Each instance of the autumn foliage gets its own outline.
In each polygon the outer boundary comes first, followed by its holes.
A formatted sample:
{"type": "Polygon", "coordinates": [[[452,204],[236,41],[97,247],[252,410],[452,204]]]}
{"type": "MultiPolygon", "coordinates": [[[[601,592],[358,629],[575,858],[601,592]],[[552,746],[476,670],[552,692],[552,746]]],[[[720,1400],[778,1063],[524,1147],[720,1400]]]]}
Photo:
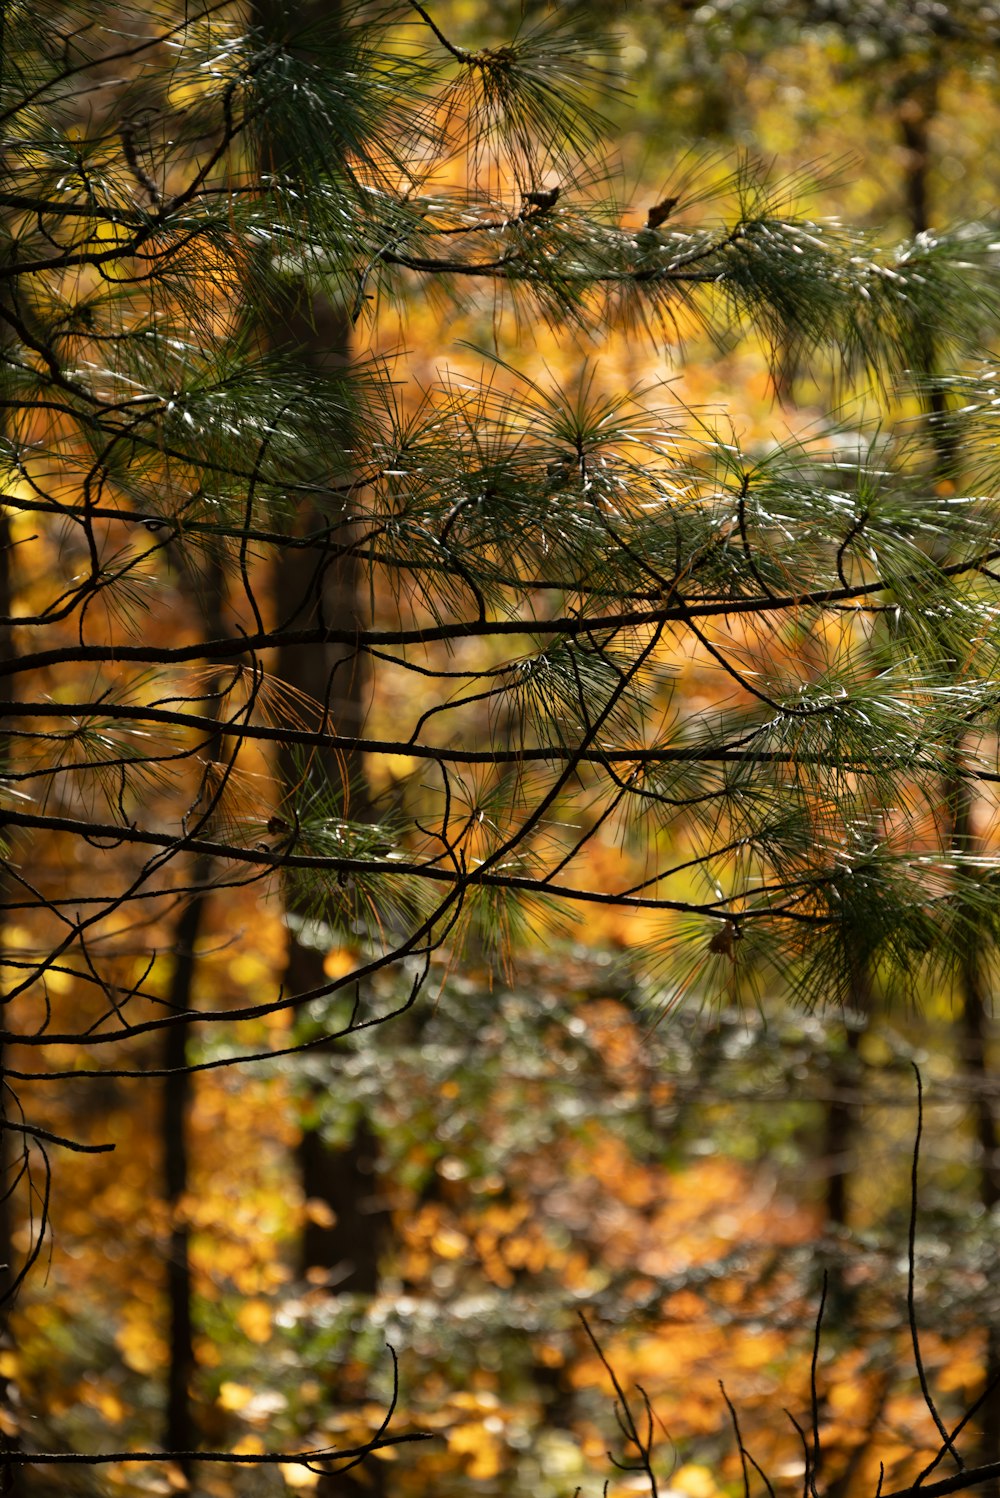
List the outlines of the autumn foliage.
{"type": "Polygon", "coordinates": [[[995,1237],[1000,1151],[990,1078],[996,901],[997,381],[988,350],[1000,296],[983,154],[994,125],[994,7],[741,5],[623,7],[611,39],[588,6],[257,4],[59,4],[46,16],[18,0],[0,8],[0,474],[3,1167],[0,1458],[18,1492],[55,1493],[561,1494],[832,1493],[978,1488],[1000,1477],[1000,1316],[995,1237]],[[865,116],[872,156],[844,166],[847,126],[865,116]]]}

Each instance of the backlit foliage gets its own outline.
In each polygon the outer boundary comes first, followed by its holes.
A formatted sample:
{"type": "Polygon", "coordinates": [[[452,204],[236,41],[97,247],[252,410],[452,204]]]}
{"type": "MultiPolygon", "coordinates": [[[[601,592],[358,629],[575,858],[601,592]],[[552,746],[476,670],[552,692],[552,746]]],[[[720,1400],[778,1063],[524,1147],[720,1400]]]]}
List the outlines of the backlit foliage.
{"type": "MultiPolygon", "coordinates": [[[[577,5],[484,40],[482,15],[409,4],[339,9],[298,32],[279,6],[2,7],[2,556],[4,1076],[17,1277],[45,1253],[49,1201],[69,1238],[88,1230],[128,1262],[84,1308],[74,1303],[72,1269],[54,1259],[49,1300],[30,1291],[4,1379],[17,1373],[51,1440],[93,1449],[93,1418],[153,1451],[160,1432],[155,1376],[165,1363],[161,1269],[180,1221],[190,1236],[204,1445],[247,1453],[365,1445],[393,1390],[370,1371],[387,1336],[413,1390],[399,1420],[444,1433],[445,1457],[380,1449],[403,1494],[461,1478],[562,1492],[605,1450],[606,1364],[556,1304],[572,1296],[616,1327],[607,1358],[645,1388],[678,1443],[677,1490],[708,1498],[737,1470],[716,1387],[719,1358],[735,1353],[738,1397],[771,1465],[799,1460],[794,1435],[765,1418],[776,1391],[806,1409],[809,1373],[783,1332],[811,1320],[818,1205],[791,1189],[816,1109],[772,1126],[778,1169],[765,1191],[752,1149],[702,1090],[714,1062],[773,1069],[777,1089],[837,1051],[812,1011],[857,1003],[860,973],[881,1002],[936,992],[999,919],[992,849],[956,838],[942,783],[974,787],[991,822],[996,779],[996,371],[978,352],[997,316],[995,229],[977,222],[885,244],[804,204],[817,173],[769,168],[751,152],[679,173],[673,190],[630,197],[614,173],[603,111],[622,107],[615,51],[577,5]],[[366,1306],[292,1273],[289,1244],[331,1207],[288,1186],[287,1155],[303,1126],[343,1146],[362,1111],[373,1119],[395,1228],[385,1293],[366,1306]],[[704,358],[748,342],[760,391],[805,368],[845,400],[860,385],[876,394],[779,435],[741,437],[726,412],[640,378],[630,391],[605,379],[606,350],[623,338],[704,358]],[[193,1183],[168,1209],[158,1185],[147,1110],[168,1034],[198,1024],[184,1065],[211,1074],[191,1110],[193,1183]],[[452,361],[386,350],[388,319],[428,328],[425,305],[476,330],[452,361]],[[321,365],[261,329],[317,326],[325,307],[353,349],[321,365]],[[780,1043],[737,1015],[778,991],[805,1012],[780,1043]],[[325,957],[323,982],[298,989],[281,976],[285,930],[325,957]],[[279,651],[328,652],[324,690],[313,697],[282,676],[279,651]],[[292,555],[310,558],[308,595],[288,609],[271,580],[292,555]],[[539,936],[567,944],[560,978],[539,956],[528,984],[512,957],[539,936]],[[585,933],[632,949],[622,977],[569,943],[585,933]],[[351,610],[331,614],[329,580],[349,566],[361,579],[351,610]],[[683,1031],[682,999],[716,1000],[716,1030],[683,1031]],[[556,379],[515,354],[520,337],[552,348],[556,379]],[[194,901],[210,910],[193,954],[177,935],[194,901]],[[58,1151],[118,1146],[77,1178],[58,1151]],[[197,1003],[177,1008],[172,984],[195,957],[197,1003]],[[357,732],[341,716],[358,680],[369,694],[357,732]]],[[[895,1375],[907,1335],[894,1324],[858,1353],[846,1333],[870,1282],[856,1245],[831,1247],[844,1294],[831,1330],[827,1448],[848,1460],[873,1409],[899,1440],[886,1465],[935,1440],[920,1393],[895,1375]]],[[[985,1302],[983,1238],[973,1223],[949,1311],[969,1343],[985,1302]]],[[[976,1385],[981,1353],[931,1344],[957,1409],[976,1385]]],[[[105,1475],[122,1492],[188,1478],[122,1461],[105,1475]]],[[[241,1474],[207,1472],[206,1492],[240,1492],[241,1474]]],[[[292,1460],[282,1478],[295,1489],[324,1480],[292,1460]]]]}

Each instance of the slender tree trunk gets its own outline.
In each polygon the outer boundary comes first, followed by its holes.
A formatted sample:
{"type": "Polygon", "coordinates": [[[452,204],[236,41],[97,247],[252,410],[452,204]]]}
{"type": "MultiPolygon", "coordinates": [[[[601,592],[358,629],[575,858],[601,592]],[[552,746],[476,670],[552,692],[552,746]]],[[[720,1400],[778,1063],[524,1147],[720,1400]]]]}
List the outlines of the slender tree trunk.
{"type": "MultiPolygon", "coordinates": [[[[380,1285],[379,1263],[390,1219],[378,1196],[378,1141],[364,1112],[359,1109],[352,1137],[342,1146],[329,1145],[317,1127],[305,1123],[297,1151],[297,1166],[307,1210],[300,1246],[300,1269],[311,1279],[336,1291],[372,1297],[380,1285]]],[[[279,652],[278,677],[322,706],[332,728],[344,737],[358,735],[363,726],[368,680],[363,663],[341,647],[286,648],[279,652]]],[[[275,590],[280,617],[307,628],[321,616],[341,626],[358,618],[359,595],[357,562],[341,555],[318,567],[315,553],[291,549],[280,560],[275,590]]],[[[314,306],[304,327],[301,310],[288,318],[284,332],[298,332],[295,342],[305,359],[326,365],[341,348],[346,359],[346,319],[323,302],[314,306]]],[[[290,897],[286,906],[289,916],[284,984],[289,993],[308,992],[324,984],[324,952],[312,944],[297,918],[309,914],[290,897]]],[[[328,753],[314,757],[308,772],[325,780],[328,788],[341,788],[350,818],[362,819],[367,811],[367,793],[359,764],[328,753]]],[[[384,1491],[384,1467],[370,1461],[367,1482],[358,1482],[352,1474],[320,1479],[319,1498],[346,1498],[361,1491],[375,1496],[384,1491]]],[[[313,1059],[327,1055],[331,1062],[324,1081],[313,1081],[303,1111],[307,1120],[340,1084],[336,1058],[342,1049],[334,1043],[312,1051],[313,1059]]],[[[292,787],[301,774],[301,761],[287,753],[281,756],[282,779],[292,787]]],[[[305,529],[318,519],[309,512],[301,518],[305,529]]]]}
{"type": "MultiPolygon", "coordinates": [[[[323,1205],[307,1217],[301,1245],[302,1269],[315,1274],[327,1270],[331,1287],[371,1295],[378,1288],[378,1257],[387,1217],[375,1200],[377,1142],[364,1115],[359,1113],[353,1139],[343,1148],[331,1148],[314,1129],[304,1129],[297,1157],[305,1200],[323,1205]]],[[[276,602],[281,619],[294,619],[298,627],[307,627],[322,616],[339,624],[359,622],[359,571],[355,559],[341,555],[319,564],[315,552],[294,549],[282,556],[276,581],[276,602]]],[[[369,678],[363,663],[342,647],[283,648],[278,659],[278,676],[320,705],[327,715],[330,727],[341,736],[357,736],[363,728],[369,678]]],[[[347,359],[347,320],[323,301],[305,311],[301,307],[291,309],[283,331],[308,360],[324,368],[347,359]]],[[[309,776],[325,781],[328,790],[342,791],[350,818],[363,819],[367,813],[367,793],[359,764],[329,752],[310,761],[309,776]]],[[[295,919],[290,922],[285,983],[290,992],[308,991],[322,985],[324,953],[308,941],[295,919]]],[[[282,778],[292,787],[302,772],[302,762],[293,755],[282,756],[282,778]]],[[[308,513],[302,517],[303,528],[316,523],[318,516],[308,513]]],[[[347,539],[344,533],[333,532],[333,544],[347,539]]],[[[288,909],[293,918],[299,914],[291,900],[288,909]]],[[[330,1068],[330,1086],[334,1085],[335,1067],[330,1068]]],[[[338,1051],[330,1048],[331,1062],[338,1051]]]]}
{"type": "MultiPolygon", "coordinates": [[[[300,1245],[301,1270],[315,1283],[325,1282],[332,1291],[371,1296],[379,1287],[379,1261],[390,1218],[377,1193],[377,1139],[363,1111],[359,1110],[351,1139],[344,1146],[332,1147],[315,1127],[304,1125],[296,1160],[308,1211],[300,1245]]],[[[305,628],[324,618],[339,627],[364,621],[357,560],[342,550],[349,537],[349,521],[339,527],[306,506],[297,518],[297,530],[307,533],[319,524],[330,526],[329,553],[290,548],[282,554],[274,581],[275,606],[280,619],[305,628]]],[[[318,704],[330,729],[343,736],[357,735],[363,727],[370,683],[365,660],[341,645],[283,648],[276,663],[279,678],[318,704]]],[[[311,298],[289,277],[284,304],[272,313],[263,335],[272,347],[292,350],[319,373],[334,373],[350,359],[351,328],[346,314],[321,297],[311,298]]],[[[327,752],[312,756],[304,772],[302,760],[289,752],[279,758],[284,783],[293,789],[303,775],[343,794],[346,815],[355,821],[368,815],[368,795],[360,762],[327,752]]],[[[255,0],[255,18],[270,30],[286,33],[321,24],[329,37],[340,21],[340,0],[310,0],[292,5],[285,0],[255,0]]],[[[308,940],[299,918],[305,913],[290,896],[285,986],[292,994],[316,989],[324,983],[324,953],[308,940]]],[[[370,1461],[360,1481],[350,1474],[321,1480],[319,1491],[323,1498],[384,1492],[384,1466],[370,1461]]],[[[336,1060],[342,1049],[334,1045],[311,1053],[331,1059],[326,1081],[311,1083],[317,1103],[339,1086],[336,1060]]],[[[281,141],[268,136],[266,169],[281,171],[284,155],[281,141]]],[[[350,1398],[353,1391],[334,1388],[331,1398],[350,1398]]],[[[351,446],[346,417],[340,446],[351,446]]],[[[329,431],[324,440],[335,444],[338,435],[329,431]]],[[[315,1112],[306,1099],[305,1118],[315,1112]]]]}
{"type": "MultiPolygon", "coordinates": [[[[169,1325],[169,1351],[164,1449],[175,1453],[192,1450],[198,1439],[192,1407],[190,1387],[195,1368],[188,1224],[186,1219],[185,1200],[189,1184],[187,1129],[192,1077],[181,1068],[185,1067],[192,1023],[189,1019],[166,1030],[162,1064],[173,1072],[164,1079],[162,1120],[164,1191],[170,1214],[170,1232],[166,1270],[169,1325]]],[[[195,950],[204,919],[205,897],[195,897],[185,908],[175,931],[175,968],[169,997],[170,1013],[184,1013],[192,1007],[196,957],[195,950]]],[[[206,860],[197,859],[193,880],[200,883],[207,873],[206,860]]],[[[186,1477],[191,1477],[190,1465],[181,1459],[179,1464],[186,1477]]]]}
{"type": "MultiPolygon", "coordinates": [[[[304,1125],[296,1157],[307,1213],[300,1246],[300,1268],[310,1278],[335,1290],[369,1297],[378,1291],[380,1258],[390,1219],[377,1194],[377,1139],[364,1112],[359,1109],[352,1136],[344,1146],[330,1146],[318,1128],[304,1125]]],[[[339,625],[361,621],[358,565],[354,557],[336,553],[318,563],[315,551],[291,550],[283,554],[275,581],[275,597],[280,617],[306,628],[322,617],[339,625]]],[[[282,648],[278,661],[278,677],[319,704],[336,734],[355,737],[363,729],[369,679],[363,660],[344,647],[321,646],[282,648]]],[[[345,315],[318,299],[307,308],[300,303],[289,307],[282,326],[272,328],[275,341],[298,348],[303,359],[326,371],[347,362],[350,333],[345,315]]],[[[308,940],[294,899],[290,899],[285,985],[292,994],[316,989],[324,983],[324,953],[308,940]]],[[[308,774],[343,794],[346,812],[356,821],[368,813],[368,796],[360,763],[328,752],[312,758],[308,774]]],[[[384,1466],[370,1461],[365,1482],[359,1483],[352,1474],[321,1479],[320,1498],[384,1492],[384,1466]]],[[[306,1119],[338,1085],[337,1044],[313,1050],[313,1057],[330,1056],[326,1082],[312,1082],[312,1099],[305,1100],[306,1119]]],[[[292,754],[281,755],[282,779],[292,787],[303,772],[301,762],[292,754]]],[[[342,545],[349,535],[346,523],[342,531],[332,530],[331,545],[342,545]]],[[[319,517],[309,510],[299,518],[303,530],[315,525],[319,517]]]]}
{"type": "MultiPolygon", "coordinates": [[[[978,1184],[980,1203],[990,1212],[1000,1201],[1000,1131],[992,1103],[989,1058],[991,1035],[990,1003],[986,990],[986,961],[973,921],[964,935],[958,978],[961,1006],[961,1055],[971,1085],[974,1127],[978,1150],[978,1184]]],[[[937,108],[938,78],[932,68],[902,90],[898,111],[900,139],[904,149],[905,201],[913,234],[928,232],[931,222],[929,168],[932,157],[931,129],[937,108]]],[[[942,789],[949,816],[951,843],[957,854],[968,856],[978,851],[974,794],[965,773],[965,746],[958,735],[952,753],[953,768],[942,789]]],[[[975,1420],[981,1435],[976,1463],[1000,1463],[1000,1324],[992,1317],[985,1328],[984,1378],[987,1386],[994,1385],[975,1420]]],[[[935,378],[937,362],[932,340],[928,337],[923,372],[927,379],[924,404],[937,454],[936,475],[940,482],[954,479],[959,455],[954,440],[940,424],[948,408],[945,392],[935,378]]],[[[981,1489],[990,1498],[1000,1498],[1000,1483],[992,1482],[981,1489]]]]}
{"type": "MultiPolygon", "coordinates": [[[[15,1190],[18,1178],[18,1151],[5,1127],[0,1134],[0,1351],[11,1352],[14,1346],[11,1323],[17,1267],[14,1240],[15,1214],[15,1190]]],[[[0,1378],[0,1449],[11,1450],[20,1446],[16,1383],[4,1373],[0,1378]]],[[[0,518],[0,617],[9,618],[12,613],[11,542],[8,517],[4,513],[0,518]]],[[[6,1079],[4,1047],[0,1041],[0,1124],[17,1121],[6,1079]]],[[[28,1488],[23,1469],[5,1468],[0,1476],[0,1491],[27,1494],[28,1488]]],[[[0,983],[4,1008],[3,1025],[6,1029],[7,971],[4,961],[4,932],[0,926],[0,983]]],[[[11,628],[3,625],[0,629],[0,660],[8,660],[12,652],[11,628]]],[[[5,867],[0,872],[0,900],[8,894],[8,881],[5,867]]],[[[0,755],[5,762],[8,754],[3,749],[0,755]]]]}
{"type": "MultiPolygon", "coordinates": [[[[843,1016],[843,1046],[833,1054],[826,1079],[832,1091],[825,1112],[821,1150],[826,1174],[824,1207],[826,1232],[832,1241],[840,1237],[851,1227],[854,1214],[854,1186],[861,1154],[861,1123],[864,1094],[860,1045],[871,1010],[870,978],[862,962],[852,962],[848,1000],[843,1016]]],[[[831,1244],[827,1270],[826,1325],[838,1338],[851,1342],[859,1320],[858,1289],[845,1275],[843,1258],[831,1244]]],[[[849,1478],[846,1466],[839,1476],[829,1470],[823,1474],[832,1498],[843,1498],[849,1478]]],[[[852,932],[845,930],[843,938],[849,954],[852,949],[852,932]]],[[[870,1412],[872,1430],[877,1420],[874,1409],[870,1412]]]]}
{"type": "MultiPolygon", "coordinates": [[[[986,964],[971,921],[963,945],[959,974],[961,1000],[961,1057],[970,1088],[978,1161],[978,1186],[980,1203],[991,1214],[1000,1203],[1000,1130],[994,1106],[990,1058],[993,1026],[985,979],[986,964]]],[[[981,1435],[974,1462],[985,1465],[1000,1462],[1000,1321],[992,1314],[985,1324],[984,1379],[988,1392],[974,1422],[981,1435]]],[[[979,849],[979,841],[975,827],[975,804],[968,780],[959,773],[963,766],[962,746],[956,746],[956,773],[946,786],[952,824],[952,842],[956,852],[969,856],[979,849]]],[[[1000,1484],[995,1480],[982,1486],[987,1498],[999,1498],[1000,1484]]]]}
{"type": "MultiPolygon", "coordinates": [[[[848,1228],[851,1216],[851,1183],[855,1169],[862,1100],[859,1049],[865,1026],[853,1017],[844,1026],[845,1052],[835,1057],[830,1072],[831,1097],[826,1109],[822,1150],[827,1172],[824,1211],[827,1228],[834,1230],[848,1228]]],[[[858,1004],[856,1016],[868,1012],[858,1004]]]]}
{"type": "MultiPolygon", "coordinates": [[[[14,1239],[15,1213],[14,1193],[17,1176],[17,1167],[10,1134],[5,1127],[0,1133],[0,1350],[7,1352],[14,1348],[11,1321],[16,1273],[14,1239]]],[[[0,1374],[0,1449],[10,1450],[20,1447],[16,1384],[12,1378],[0,1374]]],[[[0,513],[0,618],[11,618],[13,611],[10,523],[7,512],[0,513]]],[[[5,1467],[0,1475],[0,1490],[8,1492],[15,1490],[25,1498],[29,1487],[23,1469],[5,1467]]],[[[0,1042],[0,1124],[7,1123],[12,1095],[8,1090],[3,1042],[0,1042]]],[[[3,1026],[6,1030],[7,970],[4,961],[5,933],[0,925],[0,998],[3,1026]]],[[[0,93],[6,76],[6,6],[0,1],[0,93]]],[[[13,654],[12,628],[0,625],[0,661],[7,661],[13,654]]],[[[9,884],[6,868],[0,869],[0,901],[7,897],[9,884]]],[[[0,388],[6,385],[9,371],[0,366],[0,388]]],[[[6,762],[8,754],[5,746],[0,751],[0,762],[6,762]]]]}
{"type": "MultiPolygon", "coordinates": [[[[168,1309],[168,1356],[164,1448],[172,1452],[190,1451],[198,1444],[198,1428],[192,1401],[191,1383],[196,1369],[189,1230],[186,1201],[191,1181],[187,1131],[193,1089],[191,1074],[185,1070],[195,1020],[192,1015],[196,1005],[197,947],[207,916],[209,895],[201,893],[193,895],[180,916],[175,933],[175,964],[168,1000],[170,1013],[183,1018],[164,1032],[163,1066],[171,1073],[165,1077],[162,1100],[162,1153],[164,1194],[169,1209],[170,1229],[166,1269],[168,1309]]],[[[205,637],[218,640],[224,633],[223,608],[224,581],[221,556],[214,552],[198,591],[203,603],[205,637]]],[[[199,854],[192,863],[191,882],[196,890],[207,890],[212,874],[212,859],[199,854]]],[[[219,757],[221,737],[206,747],[207,755],[219,757]]],[[[178,1464],[189,1479],[192,1465],[182,1460],[178,1464]]],[[[210,712],[215,716],[219,710],[213,698],[210,712]]]]}

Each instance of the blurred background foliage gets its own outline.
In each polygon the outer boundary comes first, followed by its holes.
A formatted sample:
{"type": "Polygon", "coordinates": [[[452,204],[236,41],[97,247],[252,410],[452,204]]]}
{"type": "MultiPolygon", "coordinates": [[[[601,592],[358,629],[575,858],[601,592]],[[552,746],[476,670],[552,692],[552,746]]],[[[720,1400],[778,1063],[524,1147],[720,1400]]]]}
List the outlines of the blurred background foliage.
{"type": "MultiPolygon", "coordinates": [[[[179,1216],[190,1234],[194,1338],[193,1412],[202,1443],[250,1452],[365,1439],[392,1390],[386,1341],[400,1354],[398,1427],[435,1431],[434,1443],[382,1452],[344,1480],[323,1480],[302,1466],[260,1470],[129,1466],[23,1471],[29,1493],[243,1493],[555,1495],[648,1492],[644,1478],[608,1467],[615,1434],[607,1376],[576,1315],[584,1309],[623,1385],[642,1384],[656,1412],[661,1493],[711,1498],[740,1488],[740,1465],[718,1380],[738,1407],[745,1441],[782,1494],[801,1487],[801,1446],[781,1407],[807,1419],[814,1318],[824,1268],[831,1279],[820,1367],[827,1493],[872,1491],[882,1461],[888,1490],[932,1456],[938,1442],[914,1378],[905,1319],[905,1249],[915,1105],[911,1062],[919,1062],[927,1090],[918,1269],[925,1360],[950,1419],[979,1392],[1000,1316],[996,1263],[995,1042],[991,1017],[974,1026],[944,978],[895,1000],[795,1009],[765,974],[737,983],[730,954],[693,935],[679,970],[656,961],[659,938],[640,914],[594,911],[583,926],[528,940],[508,967],[476,940],[460,962],[440,954],[422,1007],[341,1047],[197,1076],[190,1100],[188,1189],[169,1211],[161,1190],[159,1117],[146,1083],[109,1077],[84,1091],[40,1089],[32,1113],[56,1133],[117,1142],[114,1156],[53,1160],[52,1249],[21,1297],[0,1372],[17,1382],[19,1404],[2,1418],[46,1450],[154,1447],[162,1438],[167,1347],[165,1269],[179,1216]],[[334,1228],[331,1202],[304,1194],[290,1163],[305,1131],[335,1148],[362,1139],[369,1156],[360,1211],[379,1270],[367,1289],[345,1288],[338,1263],[301,1261],[304,1232],[334,1228]]],[[[888,241],[991,215],[998,193],[1000,18],[989,5],[716,0],[590,5],[572,7],[617,31],[616,94],[600,99],[620,155],[615,190],[626,223],[673,196],[679,222],[730,180],[741,156],[764,159],[809,213],[875,229],[888,241]]],[[[694,319],[652,338],[611,333],[576,341],[483,300],[458,311],[427,294],[380,307],[372,350],[400,350],[414,386],[482,367],[476,348],[497,350],[499,385],[544,371],[568,386],[587,359],[611,393],[661,380],[692,410],[726,411],[749,451],[818,431],[837,408],[850,443],[871,393],[830,361],[789,350],[773,364],[752,330],[710,340],[694,319]]],[[[286,957],[281,914],[248,889],[212,906],[200,938],[199,1003],[252,995],[280,975],[286,957]]],[[[552,8],[503,0],[439,0],[433,14],[451,38],[477,48],[551,19],[552,8]]],[[[671,665],[677,711],[695,717],[709,699],[697,660],[671,665]]],[[[358,955],[319,922],[303,932],[330,976],[358,955]]],[[[583,855],[594,884],[633,855],[608,832],[583,855]]],[[[393,678],[374,684],[371,722],[391,725],[400,688],[393,678]]],[[[211,1059],[229,1042],[217,1032],[190,1040],[191,1059],[211,1059]]],[[[52,1005],[72,1011],[72,978],[50,974],[52,1005]]],[[[974,811],[983,844],[995,844],[995,809],[984,802],[974,811]]],[[[884,419],[889,428],[919,411],[911,395],[884,419]]],[[[390,803],[395,787],[375,765],[373,792],[390,803]]],[[[281,1013],[259,1023],[262,1042],[290,1023],[281,1013]]],[[[300,1037],[329,1017],[317,1010],[297,1017],[300,1037]]],[[[170,964],[161,958],[149,982],[168,991],[170,964]]],[[[607,194],[605,163],[594,161],[593,194],[607,194]]],[[[461,183],[469,164],[457,156],[447,167],[461,183]]],[[[178,582],[178,616],[191,606],[178,582]]],[[[135,1041],[135,1065],[153,1052],[135,1041]]]]}

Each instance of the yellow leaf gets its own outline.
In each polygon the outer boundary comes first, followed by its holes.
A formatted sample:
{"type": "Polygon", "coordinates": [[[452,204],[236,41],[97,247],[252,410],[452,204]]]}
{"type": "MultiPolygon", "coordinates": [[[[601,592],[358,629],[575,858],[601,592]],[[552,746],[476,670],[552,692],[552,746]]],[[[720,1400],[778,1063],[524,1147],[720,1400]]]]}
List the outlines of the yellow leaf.
{"type": "Polygon", "coordinates": [[[238,1313],[236,1319],[238,1325],[248,1339],[256,1344],[264,1344],[270,1339],[272,1324],[269,1302],[256,1298],[245,1302],[238,1313]]]}
{"type": "Polygon", "coordinates": [[[481,1445],[467,1468],[467,1475],[473,1479],[488,1479],[494,1477],[502,1470],[502,1455],[500,1445],[494,1440],[490,1439],[481,1445]]]}
{"type": "Polygon", "coordinates": [[[449,1449],[459,1454],[465,1454],[474,1452],[485,1433],[480,1423],[467,1423],[451,1427],[447,1434],[447,1440],[449,1449]]]}
{"type": "Polygon", "coordinates": [[[253,1397],[253,1390],[246,1386],[235,1382],[225,1381],[221,1386],[217,1398],[217,1402],[223,1409],[235,1413],[239,1413],[249,1404],[253,1397]]]}
{"type": "Polygon", "coordinates": [[[324,974],[330,979],[334,980],[348,975],[354,970],[358,962],[358,955],[354,949],[347,947],[335,947],[326,954],[323,965],[324,974]]]}
{"type": "Polygon", "coordinates": [[[562,1367],[565,1362],[565,1355],[561,1348],[551,1343],[543,1343],[536,1348],[536,1358],[541,1365],[548,1368],[562,1367]]]}
{"type": "Polygon", "coordinates": [[[259,984],[268,977],[270,969],[259,953],[253,952],[245,952],[233,958],[228,965],[228,972],[234,983],[243,988],[249,989],[259,984]]]}
{"type": "Polygon", "coordinates": [[[303,1490],[311,1489],[317,1486],[319,1479],[319,1474],[300,1463],[280,1463],[279,1470],[287,1486],[291,1488],[303,1490]]]}
{"type": "Polygon", "coordinates": [[[110,1424],[119,1424],[125,1415],[125,1408],[121,1401],[115,1393],[109,1390],[98,1390],[87,1400],[110,1424]]]}
{"type": "Polygon", "coordinates": [[[338,1217],[327,1201],[321,1198],[311,1197],[305,1203],[304,1211],[307,1220],[323,1228],[331,1228],[335,1226],[338,1217]]]}
{"type": "Polygon", "coordinates": [[[449,1449],[459,1454],[470,1456],[470,1461],[466,1470],[468,1477],[475,1479],[493,1478],[501,1469],[501,1445],[483,1422],[455,1426],[447,1435],[449,1449]]]}
{"type": "Polygon", "coordinates": [[[865,1386],[864,1382],[854,1379],[838,1384],[833,1384],[827,1392],[827,1402],[831,1412],[845,1418],[862,1420],[869,1410],[871,1403],[871,1391],[865,1386]]]}
{"type": "Polygon", "coordinates": [[[500,1401],[497,1395],[489,1390],[460,1390],[451,1396],[450,1403],[459,1409],[475,1411],[496,1411],[500,1405],[500,1401]]]}
{"type": "Polygon", "coordinates": [[[465,1235],[452,1228],[441,1228],[433,1236],[431,1240],[431,1246],[433,1250],[439,1257],[447,1259],[455,1259],[462,1255],[468,1244],[468,1240],[465,1235]]]}
{"type": "Polygon", "coordinates": [[[235,1454],[246,1455],[252,1455],[265,1454],[265,1444],[261,1437],[253,1435],[248,1435],[239,1439],[234,1445],[232,1449],[235,1454]]]}
{"type": "Polygon", "coordinates": [[[983,1372],[980,1349],[973,1344],[966,1342],[949,1351],[949,1362],[935,1372],[935,1387],[944,1392],[975,1389],[982,1378],[983,1372]]]}
{"type": "Polygon", "coordinates": [[[150,1375],[162,1370],[166,1351],[162,1342],[143,1321],[133,1320],[127,1322],[118,1332],[115,1339],[126,1365],[136,1373],[150,1375]]]}
{"type": "Polygon", "coordinates": [[[675,1472],[671,1480],[671,1487],[687,1495],[687,1498],[713,1498],[719,1491],[716,1481],[710,1469],[699,1464],[686,1464],[675,1472]]]}

